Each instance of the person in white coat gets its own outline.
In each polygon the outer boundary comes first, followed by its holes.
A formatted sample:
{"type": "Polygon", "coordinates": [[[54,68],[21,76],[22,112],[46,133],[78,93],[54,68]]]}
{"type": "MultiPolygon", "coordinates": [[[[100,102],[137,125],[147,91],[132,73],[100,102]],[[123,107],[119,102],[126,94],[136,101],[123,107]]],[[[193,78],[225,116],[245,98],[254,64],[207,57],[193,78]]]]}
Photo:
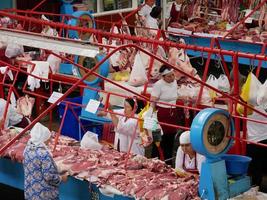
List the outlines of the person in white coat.
{"type": "Polygon", "coordinates": [[[10,126],[14,126],[22,128],[24,128],[30,123],[29,119],[28,119],[22,115],[18,113],[17,112],[15,106],[11,104],[8,105],[8,108],[5,120],[4,119],[4,114],[6,106],[7,101],[5,99],[1,98],[0,99],[0,128],[6,129],[10,126]]]}
{"type": "Polygon", "coordinates": [[[146,0],[144,4],[142,6],[138,12],[138,14],[141,19],[141,20],[145,20],[150,13],[155,3],[155,0],[146,0]]]}
{"type": "MultiPolygon", "coordinates": [[[[122,152],[128,152],[133,135],[135,135],[133,143],[130,152],[134,154],[144,155],[144,148],[141,144],[141,139],[139,135],[138,120],[130,117],[137,117],[136,113],[137,113],[141,110],[143,106],[141,106],[131,98],[126,98],[124,104],[124,109],[119,111],[115,111],[116,113],[120,113],[124,115],[124,116],[114,114],[110,114],[112,121],[114,125],[116,134],[114,143],[114,147],[118,150],[122,152]]],[[[109,110],[113,112],[115,112],[110,109],[109,110]]]]}
{"type": "Polygon", "coordinates": [[[202,163],[205,159],[205,157],[203,155],[196,153],[197,152],[193,150],[190,140],[190,131],[186,131],[182,133],[179,139],[180,143],[180,145],[177,151],[176,157],[175,168],[183,172],[185,171],[188,172],[196,174],[199,174],[201,171],[201,167],[202,163]]]}
{"type": "Polygon", "coordinates": [[[145,26],[148,28],[150,28],[149,32],[151,36],[155,37],[157,33],[157,31],[159,28],[159,20],[158,22],[161,12],[161,8],[160,6],[157,6],[153,7],[149,15],[147,16],[145,26]]]}

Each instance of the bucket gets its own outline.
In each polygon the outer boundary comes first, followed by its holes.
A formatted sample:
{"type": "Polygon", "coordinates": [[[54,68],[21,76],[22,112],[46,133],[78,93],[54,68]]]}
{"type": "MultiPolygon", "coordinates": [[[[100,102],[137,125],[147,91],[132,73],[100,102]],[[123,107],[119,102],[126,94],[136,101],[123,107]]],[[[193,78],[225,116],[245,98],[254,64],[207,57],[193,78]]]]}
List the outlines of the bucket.
{"type": "Polygon", "coordinates": [[[248,166],[252,159],[251,158],[246,156],[238,155],[227,154],[227,155],[222,156],[222,159],[225,160],[226,166],[226,168],[227,174],[236,176],[245,175],[247,174],[248,166]]]}

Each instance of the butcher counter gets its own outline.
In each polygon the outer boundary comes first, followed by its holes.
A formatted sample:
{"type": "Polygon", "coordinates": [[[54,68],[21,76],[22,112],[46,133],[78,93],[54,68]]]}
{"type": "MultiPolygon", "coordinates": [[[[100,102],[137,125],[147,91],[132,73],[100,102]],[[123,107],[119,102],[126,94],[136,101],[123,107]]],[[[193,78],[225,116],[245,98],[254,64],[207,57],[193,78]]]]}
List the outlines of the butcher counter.
{"type": "MultiPolygon", "coordinates": [[[[60,199],[66,200],[87,199],[110,200],[130,200],[135,198],[140,199],[152,199],[156,200],[165,199],[190,199],[199,200],[198,193],[198,176],[193,175],[183,176],[177,175],[174,170],[163,162],[157,159],[148,159],[142,156],[134,155],[127,157],[127,153],[119,152],[107,145],[103,145],[101,150],[81,149],[77,140],[64,136],[60,136],[56,148],[53,152],[53,157],[60,173],[67,173],[69,176],[68,181],[60,184],[60,199]]],[[[29,135],[26,134],[11,146],[1,155],[0,162],[0,183],[2,183],[23,190],[24,175],[22,163],[23,159],[23,152],[29,138],[29,135]]],[[[12,138],[17,133],[5,131],[0,137],[0,145],[4,144],[12,138]]],[[[47,148],[52,149],[55,141],[55,133],[52,131],[52,138],[47,148]]]]}
{"type": "MultiPolygon", "coordinates": [[[[228,39],[224,40],[219,36],[213,36],[214,37],[218,38],[219,44],[220,42],[221,49],[226,50],[231,50],[237,52],[247,53],[258,54],[262,54],[262,51],[265,50],[263,54],[263,55],[267,55],[267,50],[264,46],[264,44],[259,42],[255,42],[255,43],[247,41],[235,40],[228,39]]],[[[210,47],[212,37],[212,35],[210,34],[203,34],[199,33],[199,34],[195,33],[192,36],[191,33],[184,32],[186,33],[184,33],[180,31],[181,29],[174,28],[168,27],[168,31],[170,31],[170,37],[174,39],[175,41],[178,37],[178,39],[182,37],[185,41],[185,43],[189,45],[193,45],[205,47],[210,47]],[[185,34],[187,35],[182,35],[185,34]]],[[[247,58],[239,58],[238,60],[239,64],[249,65],[247,66],[252,67],[258,66],[259,62],[258,60],[252,60],[252,61],[247,58]]],[[[207,58],[207,53],[204,52],[204,55],[202,52],[193,50],[187,50],[188,55],[196,57],[202,57],[207,58]]],[[[224,56],[224,60],[227,62],[232,62],[232,57],[230,56],[224,56]]],[[[267,68],[267,61],[263,61],[262,66],[263,68],[267,68]]],[[[214,59],[218,60],[219,54],[217,57],[213,54],[211,58],[214,59]]]]}

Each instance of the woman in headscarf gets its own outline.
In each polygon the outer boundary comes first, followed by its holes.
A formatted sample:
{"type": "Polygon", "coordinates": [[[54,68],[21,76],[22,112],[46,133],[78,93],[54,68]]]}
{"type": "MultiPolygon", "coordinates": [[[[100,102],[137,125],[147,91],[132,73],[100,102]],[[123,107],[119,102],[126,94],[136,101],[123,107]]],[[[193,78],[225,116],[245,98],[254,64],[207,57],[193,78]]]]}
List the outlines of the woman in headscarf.
{"type": "Polygon", "coordinates": [[[61,181],[67,181],[67,175],[60,176],[54,161],[51,154],[46,145],[50,138],[51,134],[48,128],[37,122],[30,132],[31,137],[24,151],[24,159],[23,163],[25,180],[24,183],[24,194],[26,200],[32,200],[36,199],[41,200],[54,200],[59,199],[59,185],[61,181]]]}
{"type": "MultiPolygon", "coordinates": [[[[151,106],[158,111],[157,115],[159,120],[157,121],[174,125],[185,125],[185,120],[184,113],[183,109],[168,105],[157,103],[156,105],[155,101],[167,103],[175,105],[178,97],[177,89],[178,91],[177,82],[175,81],[175,77],[173,69],[165,65],[162,65],[159,71],[161,75],[161,79],[157,81],[154,85],[152,89],[151,96],[151,102],[152,100],[151,106]]],[[[162,140],[160,143],[160,147],[162,148],[164,155],[164,160],[172,158],[173,154],[174,137],[178,129],[176,128],[165,125],[161,125],[163,132],[162,140]]],[[[154,145],[152,152],[152,157],[160,157],[154,145]]],[[[168,161],[167,164],[171,164],[171,161],[168,161]]]]}
{"type": "Polygon", "coordinates": [[[9,127],[10,126],[17,126],[15,127],[25,128],[28,124],[29,126],[30,121],[29,119],[18,113],[17,112],[14,106],[11,104],[8,105],[8,108],[5,121],[4,122],[4,118],[3,120],[6,105],[7,101],[4,99],[0,98],[0,128],[4,127],[3,128],[5,129],[9,127]]]}
{"type": "MultiPolygon", "coordinates": [[[[137,119],[131,118],[132,117],[137,117],[136,113],[139,113],[144,106],[140,101],[135,100],[131,98],[126,98],[124,104],[124,109],[119,111],[115,111],[116,113],[120,113],[125,115],[123,116],[114,114],[110,114],[113,123],[115,128],[116,134],[114,144],[115,148],[122,152],[127,152],[130,146],[131,140],[135,133],[135,137],[130,152],[134,154],[144,155],[144,148],[141,144],[141,140],[139,136],[138,121],[137,119]]],[[[110,108],[109,110],[113,112],[110,108]]]]}
{"type": "Polygon", "coordinates": [[[179,139],[180,143],[180,145],[177,151],[176,157],[175,168],[181,170],[179,171],[184,171],[196,174],[199,174],[201,171],[201,167],[202,163],[205,159],[205,157],[203,155],[196,153],[197,152],[193,150],[190,140],[190,131],[186,131],[182,133],[179,139]]]}

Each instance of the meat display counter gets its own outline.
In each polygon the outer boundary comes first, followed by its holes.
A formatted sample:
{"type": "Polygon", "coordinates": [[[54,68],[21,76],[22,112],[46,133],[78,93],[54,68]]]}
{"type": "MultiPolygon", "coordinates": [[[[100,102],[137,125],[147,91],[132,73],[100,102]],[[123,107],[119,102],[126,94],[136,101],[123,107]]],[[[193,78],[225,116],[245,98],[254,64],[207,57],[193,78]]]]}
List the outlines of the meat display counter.
{"type": "MultiPolygon", "coordinates": [[[[198,186],[198,176],[194,175],[183,176],[176,174],[174,169],[157,159],[148,159],[142,156],[136,155],[130,155],[127,161],[127,154],[123,152],[118,152],[107,145],[103,145],[101,150],[93,150],[80,148],[79,143],[74,139],[64,136],[60,136],[54,152],[53,150],[53,157],[60,173],[65,173],[69,174],[68,181],[60,184],[60,199],[68,200],[85,199],[116,200],[130,200],[135,198],[140,199],[186,199],[199,199],[197,190],[198,186]]],[[[6,150],[0,159],[0,182],[7,185],[24,190],[23,189],[24,175],[22,162],[24,149],[30,136],[25,135],[14,143],[13,145],[6,150]]],[[[9,131],[0,136],[0,143],[10,139],[15,134],[9,131]]],[[[53,148],[55,140],[55,133],[52,131],[52,139],[48,146],[49,150],[53,148]]]]}
{"type": "MultiPolygon", "coordinates": [[[[216,37],[217,38],[220,45],[220,48],[224,50],[231,50],[233,51],[246,53],[261,54],[265,55],[267,54],[267,50],[264,43],[255,42],[255,43],[245,41],[241,41],[233,40],[229,39],[225,40],[221,37],[215,36],[210,35],[212,34],[206,34],[192,35],[183,35],[183,33],[181,33],[180,29],[173,28],[169,28],[168,31],[171,31],[170,38],[174,39],[175,40],[178,38],[182,38],[184,39],[186,44],[191,45],[195,45],[203,47],[211,47],[212,39],[216,37]]],[[[242,64],[254,67],[259,65],[259,61],[255,59],[255,60],[251,61],[251,59],[245,58],[241,58],[241,56],[238,60],[240,65],[241,64],[242,64]]],[[[199,51],[191,50],[187,50],[188,55],[195,57],[201,57],[208,58],[207,53],[204,53],[199,51]]],[[[223,59],[227,62],[233,62],[233,60],[231,56],[225,55],[223,59]]],[[[263,68],[267,68],[267,62],[263,60],[262,65],[263,68]]],[[[218,56],[214,54],[210,58],[218,60],[218,56]]],[[[215,44],[213,48],[217,48],[215,44]]],[[[186,31],[185,34],[189,34],[186,31]]]]}

